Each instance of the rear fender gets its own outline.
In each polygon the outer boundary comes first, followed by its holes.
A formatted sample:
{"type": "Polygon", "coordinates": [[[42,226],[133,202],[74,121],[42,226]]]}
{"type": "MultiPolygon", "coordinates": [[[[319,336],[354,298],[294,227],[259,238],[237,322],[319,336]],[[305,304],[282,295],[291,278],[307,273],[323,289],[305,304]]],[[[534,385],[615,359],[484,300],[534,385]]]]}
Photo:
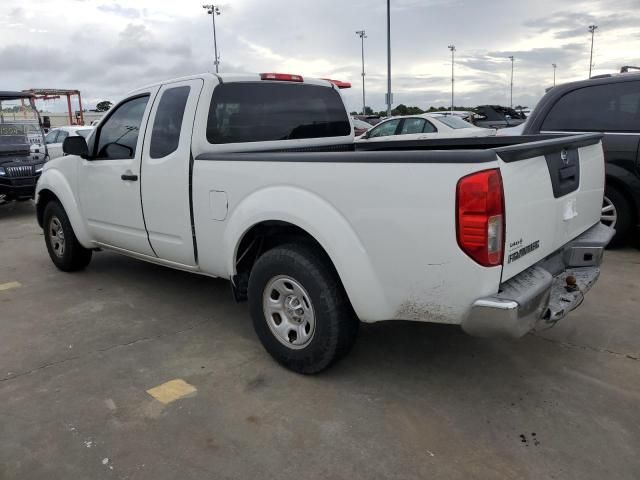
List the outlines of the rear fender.
{"type": "Polygon", "coordinates": [[[301,228],[314,238],[326,251],[339,275],[353,307],[361,321],[374,321],[383,318],[392,318],[394,313],[388,302],[371,260],[357,235],[347,220],[329,203],[320,197],[308,191],[289,186],[275,186],[256,191],[242,201],[231,213],[224,237],[224,248],[227,270],[232,276],[236,274],[235,263],[238,247],[245,233],[253,226],[265,221],[283,221],[301,228]]]}

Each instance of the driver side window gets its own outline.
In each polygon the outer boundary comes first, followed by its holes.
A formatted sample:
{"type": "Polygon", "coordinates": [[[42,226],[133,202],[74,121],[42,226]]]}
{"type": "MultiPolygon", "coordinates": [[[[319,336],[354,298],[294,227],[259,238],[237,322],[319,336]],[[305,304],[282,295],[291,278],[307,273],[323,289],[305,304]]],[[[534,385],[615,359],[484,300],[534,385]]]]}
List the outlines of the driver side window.
{"type": "Polygon", "coordinates": [[[97,159],[131,159],[135,157],[137,143],[140,129],[149,96],[146,95],[134,98],[122,104],[113,112],[102,126],[98,134],[98,145],[95,157],[97,159]]]}

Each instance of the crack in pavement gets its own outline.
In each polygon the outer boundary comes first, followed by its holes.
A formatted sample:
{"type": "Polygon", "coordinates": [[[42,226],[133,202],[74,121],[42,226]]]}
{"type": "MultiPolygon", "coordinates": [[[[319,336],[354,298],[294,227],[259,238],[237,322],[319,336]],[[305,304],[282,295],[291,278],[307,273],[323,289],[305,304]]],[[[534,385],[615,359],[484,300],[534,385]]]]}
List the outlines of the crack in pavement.
{"type": "Polygon", "coordinates": [[[534,336],[550,343],[563,346],[570,348],[575,348],[583,350],[586,350],[598,353],[605,353],[620,357],[629,359],[637,361],[640,360],[639,356],[629,353],[624,353],[602,348],[594,347],[587,345],[583,345],[547,338],[535,333],[533,333],[534,336]]]}
{"type": "Polygon", "coordinates": [[[30,370],[10,375],[4,378],[0,378],[0,382],[4,382],[32,374],[44,369],[97,354],[107,352],[114,349],[133,345],[139,343],[181,334],[193,330],[209,321],[209,319],[206,319],[183,329],[167,333],[162,333],[157,335],[139,338],[123,343],[112,345],[92,351],[84,354],[66,358],[56,361],[46,363],[30,370]]]}

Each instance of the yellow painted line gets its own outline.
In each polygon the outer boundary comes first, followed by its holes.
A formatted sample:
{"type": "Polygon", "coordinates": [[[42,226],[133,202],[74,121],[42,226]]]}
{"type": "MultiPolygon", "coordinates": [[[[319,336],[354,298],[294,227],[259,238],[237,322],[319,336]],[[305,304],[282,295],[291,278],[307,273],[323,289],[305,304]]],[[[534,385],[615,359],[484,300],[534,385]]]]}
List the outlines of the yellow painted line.
{"type": "Polygon", "coordinates": [[[9,290],[14,288],[18,288],[22,286],[21,283],[20,283],[16,281],[13,281],[11,282],[0,284],[0,291],[9,290]]]}
{"type": "Polygon", "coordinates": [[[197,389],[193,386],[181,379],[174,379],[162,384],[147,390],[146,392],[157,400],[164,404],[167,404],[179,399],[183,398],[193,393],[197,392],[197,389]]]}

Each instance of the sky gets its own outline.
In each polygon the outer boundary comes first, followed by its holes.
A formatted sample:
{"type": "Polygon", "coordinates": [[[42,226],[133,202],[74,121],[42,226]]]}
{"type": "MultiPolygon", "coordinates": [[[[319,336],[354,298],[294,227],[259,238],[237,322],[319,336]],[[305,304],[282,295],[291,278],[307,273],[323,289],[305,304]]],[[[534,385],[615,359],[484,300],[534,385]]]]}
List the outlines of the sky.
{"type": "MultiPolygon", "coordinates": [[[[598,24],[595,41],[593,74],[616,72],[623,65],[640,64],[640,0],[534,1],[514,0],[391,0],[392,89],[395,105],[448,106],[451,100],[451,54],[447,45],[456,45],[455,74],[456,105],[509,104],[511,63],[507,56],[515,56],[513,104],[533,107],[553,81],[552,63],[557,63],[557,83],[587,78],[589,69],[590,23],[598,24]]],[[[39,88],[81,89],[84,105],[90,108],[102,100],[116,101],[135,88],[158,81],[213,70],[213,39],[211,17],[202,7],[202,0],[1,0],[0,5],[0,90],[39,88]]],[[[342,91],[350,111],[362,109],[361,42],[355,31],[365,29],[366,103],[375,110],[384,110],[386,86],[386,4],[385,0],[220,0],[221,15],[216,17],[221,72],[280,72],[350,81],[354,88],[342,91]]],[[[50,111],[67,108],[61,100],[42,106],[50,111]]]]}

